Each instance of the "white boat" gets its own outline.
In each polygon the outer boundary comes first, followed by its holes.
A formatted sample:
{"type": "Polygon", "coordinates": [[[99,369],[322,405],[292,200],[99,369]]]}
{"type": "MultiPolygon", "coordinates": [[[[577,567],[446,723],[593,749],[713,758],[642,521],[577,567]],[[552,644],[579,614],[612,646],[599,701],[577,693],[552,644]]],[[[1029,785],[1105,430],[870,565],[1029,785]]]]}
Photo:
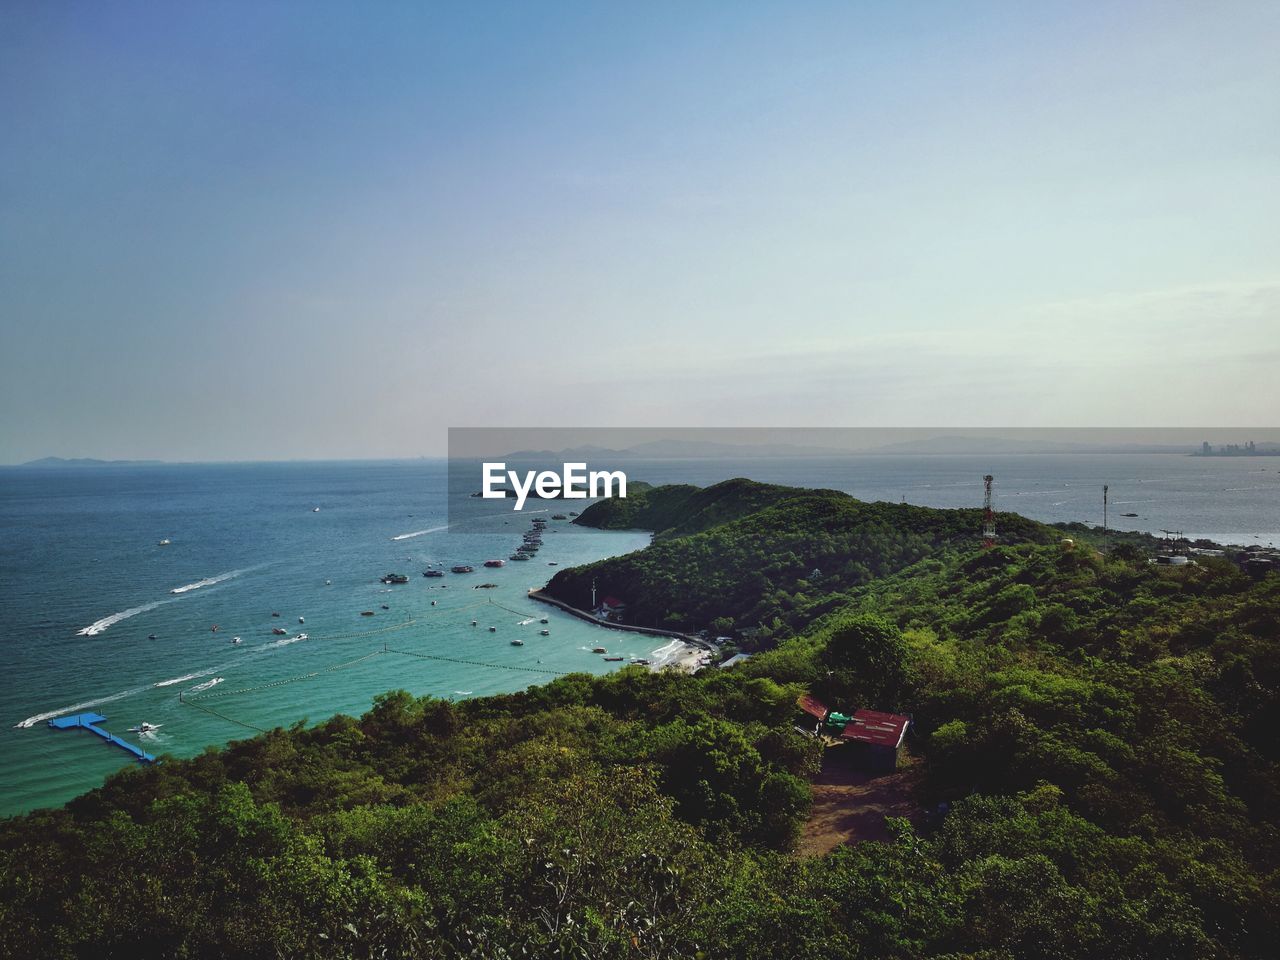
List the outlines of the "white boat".
{"type": "Polygon", "coordinates": [[[296,637],[292,638],[296,641],[301,641],[309,639],[309,635],[306,633],[299,633],[296,637]]]}
{"type": "Polygon", "coordinates": [[[316,506],[318,507],[314,507],[312,512],[320,512],[320,507],[316,506]]]}
{"type": "Polygon", "coordinates": [[[170,539],[164,538],[160,540],[156,544],[162,546],[166,545],[170,545],[171,543],[170,539]]]}
{"type": "Polygon", "coordinates": [[[143,722],[136,726],[128,728],[128,731],[143,734],[150,733],[159,729],[161,725],[152,724],[147,722],[143,722]]]}
{"type": "Polygon", "coordinates": [[[300,616],[297,621],[301,624],[305,623],[305,618],[300,616]]]}
{"type": "Polygon", "coordinates": [[[230,643],[233,645],[237,645],[241,644],[242,640],[240,636],[236,636],[231,639],[230,643]]]}

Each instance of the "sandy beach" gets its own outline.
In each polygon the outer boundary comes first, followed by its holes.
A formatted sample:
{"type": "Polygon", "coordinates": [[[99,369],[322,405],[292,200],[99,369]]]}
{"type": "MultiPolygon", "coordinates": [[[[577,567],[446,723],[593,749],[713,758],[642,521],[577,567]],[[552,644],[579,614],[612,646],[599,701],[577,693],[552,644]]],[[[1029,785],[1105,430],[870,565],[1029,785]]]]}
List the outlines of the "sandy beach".
{"type": "Polygon", "coordinates": [[[712,655],[709,651],[680,639],[673,639],[650,654],[650,669],[656,671],[669,668],[691,673],[708,663],[712,655]]]}

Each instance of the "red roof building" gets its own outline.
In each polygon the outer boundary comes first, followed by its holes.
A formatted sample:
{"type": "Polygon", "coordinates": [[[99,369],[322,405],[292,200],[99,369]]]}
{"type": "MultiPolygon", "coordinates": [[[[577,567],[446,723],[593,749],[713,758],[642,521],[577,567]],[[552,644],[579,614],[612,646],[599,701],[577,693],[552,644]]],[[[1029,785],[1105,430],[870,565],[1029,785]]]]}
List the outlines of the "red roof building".
{"type": "Polygon", "coordinates": [[[866,743],[895,750],[902,745],[910,719],[906,716],[862,709],[853,713],[853,718],[846,726],[841,735],[843,739],[866,743]]]}
{"type": "Polygon", "coordinates": [[[804,694],[798,698],[797,702],[801,710],[820,721],[824,720],[829,712],[828,708],[810,694],[804,694]]]}

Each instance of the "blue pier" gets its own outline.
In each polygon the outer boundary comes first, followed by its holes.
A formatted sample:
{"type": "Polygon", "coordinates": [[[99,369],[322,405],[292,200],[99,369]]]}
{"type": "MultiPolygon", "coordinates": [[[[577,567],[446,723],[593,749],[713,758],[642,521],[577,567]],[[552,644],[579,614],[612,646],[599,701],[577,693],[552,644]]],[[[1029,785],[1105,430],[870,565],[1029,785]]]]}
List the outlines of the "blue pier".
{"type": "Polygon", "coordinates": [[[155,757],[138,747],[119,738],[96,725],[105,721],[107,717],[94,713],[84,713],[48,720],[49,727],[62,730],[69,729],[85,729],[133,755],[138,760],[145,763],[155,762],[155,757]]]}

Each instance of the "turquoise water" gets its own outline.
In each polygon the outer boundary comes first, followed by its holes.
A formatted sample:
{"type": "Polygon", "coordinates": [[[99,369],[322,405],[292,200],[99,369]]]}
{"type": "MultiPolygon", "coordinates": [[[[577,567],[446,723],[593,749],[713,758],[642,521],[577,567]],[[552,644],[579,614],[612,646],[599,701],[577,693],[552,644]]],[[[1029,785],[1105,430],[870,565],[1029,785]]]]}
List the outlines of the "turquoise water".
{"type": "MultiPolygon", "coordinates": [[[[106,730],[136,740],[126,729],[144,721],[162,726],[140,743],[151,752],[187,756],[266,727],[366,711],[374,695],[390,689],[457,698],[517,690],[565,671],[603,672],[621,667],[589,652],[597,644],[626,657],[650,657],[660,641],[596,628],[526,598],[558,568],[642,548],[648,534],[591,531],[552,521],[537,560],[491,571],[480,564],[513,552],[536,506],[515,517],[506,503],[460,498],[447,510],[444,462],[199,465],[61,470],[0,469],[0,637],[7,667],[0,675],[0,814],[63,802],[131,761],[124,752],[80,731],[50,731],[43,718],[91,708],[107,716],[106,730]],[[426,580],[420,573],[429,564],[472,563],[476,573],[426,580]],[[285,644],[271,633],[274,626],[307,633],[310,639],[285,644]],[[410,575],[409,584],[385,587],[377,578],[392,570],[410,575]],[[472,589],[481,581],[499,584],[493,591],[472,589]]],[[[1280,543],[1280,459],[1203,459],[1166,455],[1057,455],[1049,456],[872,456],[838,460],[628,461],[628,476],[654,482],[709,483],[732,477],[841,489],[861,498],[947,507],[980,505],[984,472],[996,474],[996,507],[1042,520],[1101,522],[1101,483],[1110,483],[1113,527],[1153,531],[1171,529],[1232,543],[1280,543]]]]}
{"type": "Polygon", "coordinates": [[[0,812],[10,813],[69,799],[131,761],[126,754],[81,731],[52,731],[44,717],[91,708],[109,718],[103,727],[156,753],[190,756],[210,744],[252,735],[254,729],[365,711],[376,694],[392,688],[454,699],[510,691],[571,671],[600,672],[621,667],[589,652],[597,644],[626,657],[647,657],[660,641],[594,627],[525,597],[528,588],[542,586],[556,568],[641,548],[648,534],[595,532],[552,521],[537,559],[488,570],[481,562],[510,555],[528,524],[492,502],[459,504],[447,531],[442,462],[221,465],[3,472],[0,506],[0,620],[7,668],[0,680],[0,812]],[[472,563],[477,572],[429,580],[420,575],[428,564],[472,563]],[[161,728],[140,741],[126,730],[144,720],[161,728]],[[392,570],[410,575],[409,584],[386,586],[377,578],[392,570]],[[493,665],[422,659],[407,654],[426,654],[493,665]],[[216,716],[180,700],[180,694],[222,715],[216,716]],[[284,639],[271,634],[276,625],[290,631],[284,639]],[[301,631],[310,639],[287,643],[301,631]]]}

